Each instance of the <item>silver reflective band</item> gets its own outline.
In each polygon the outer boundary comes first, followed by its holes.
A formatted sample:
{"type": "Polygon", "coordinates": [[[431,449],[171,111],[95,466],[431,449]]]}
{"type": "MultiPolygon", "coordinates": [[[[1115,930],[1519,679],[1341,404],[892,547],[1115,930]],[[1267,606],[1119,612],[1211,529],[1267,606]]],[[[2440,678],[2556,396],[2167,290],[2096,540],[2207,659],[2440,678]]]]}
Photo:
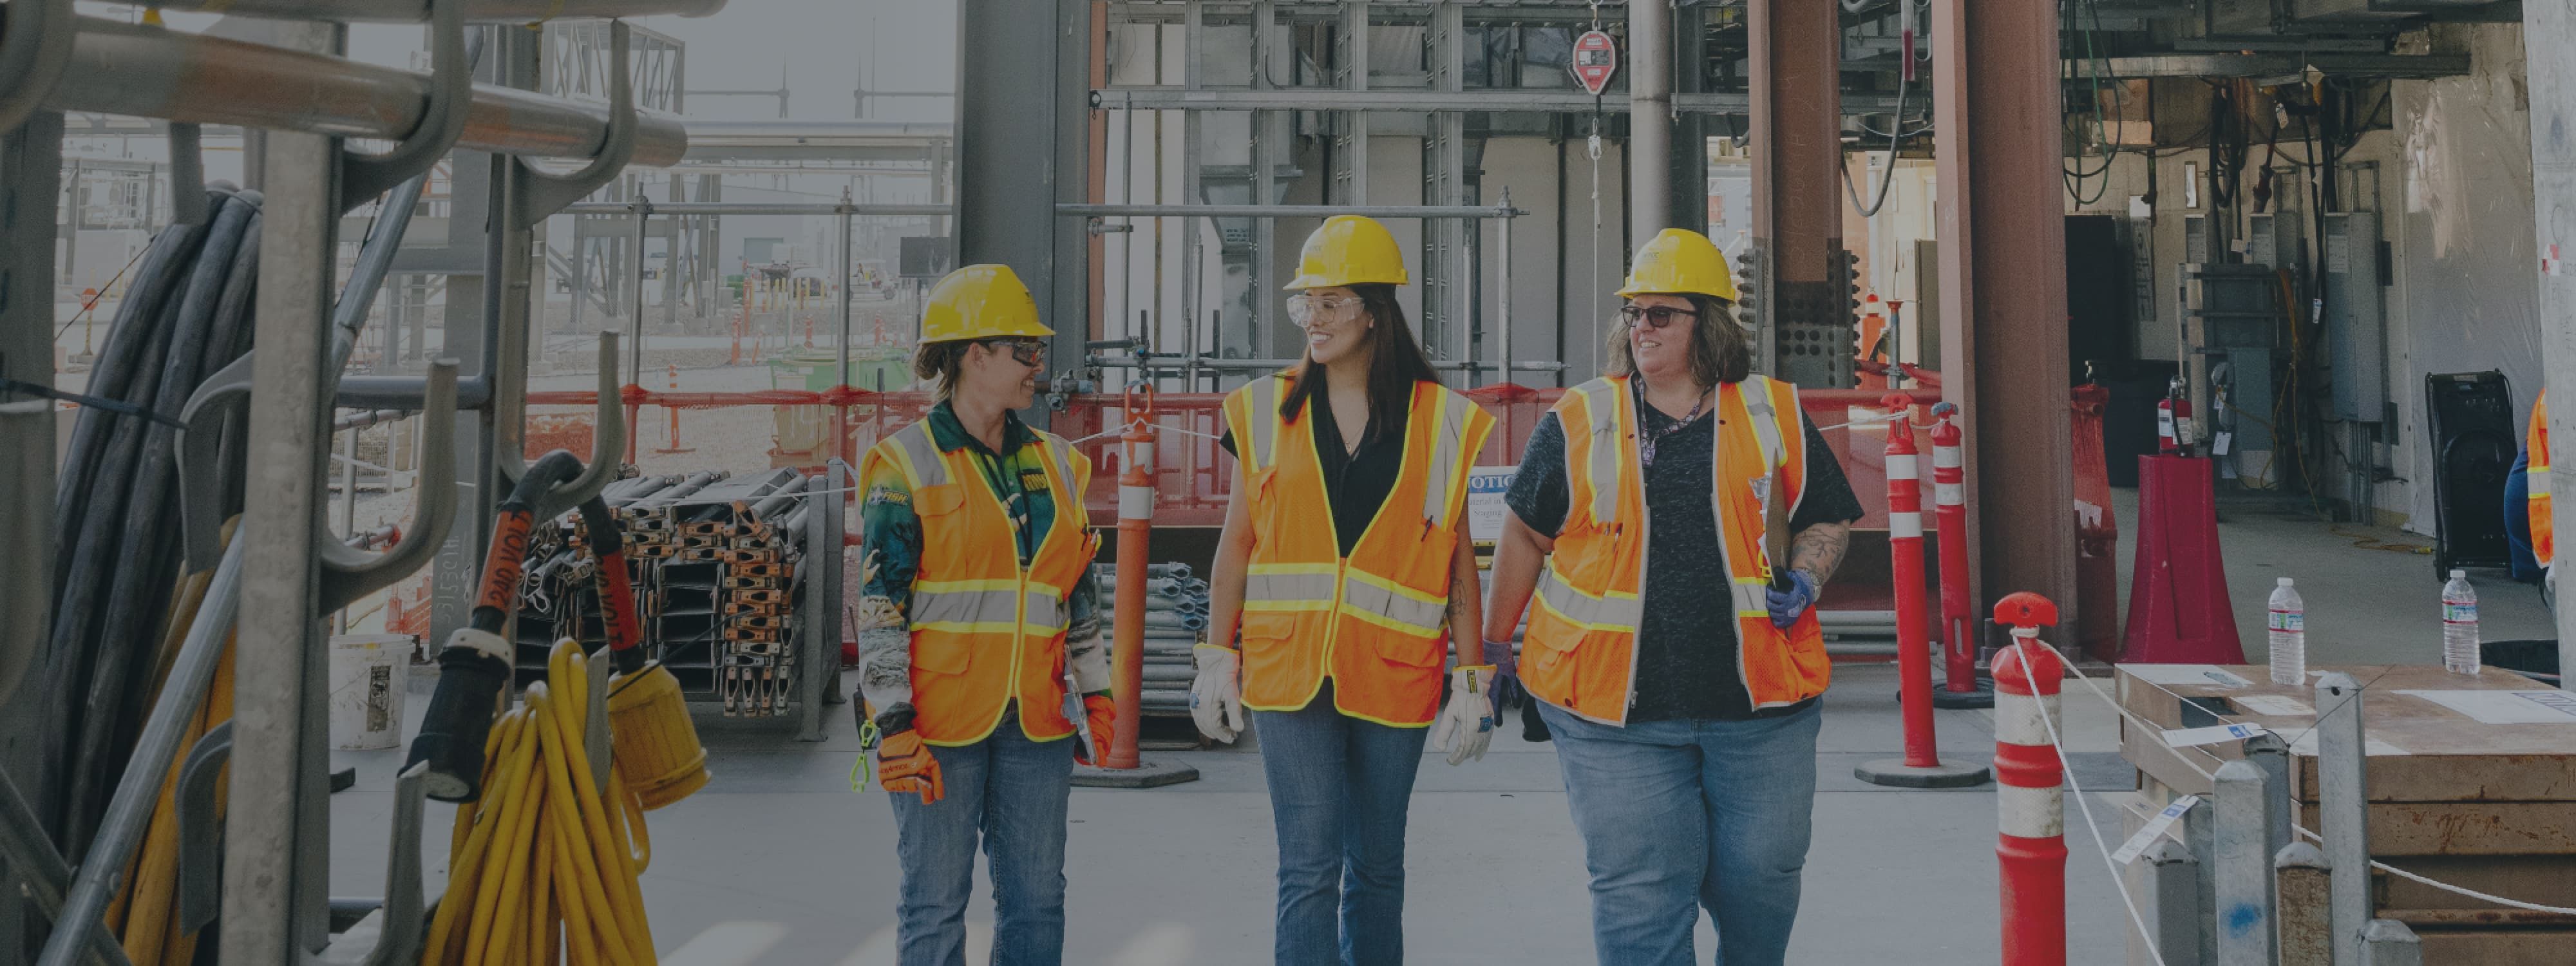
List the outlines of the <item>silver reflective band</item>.
{"type": "Polygon", "coordinates": [[[988,623],[1011,624],[1018,620],[1019,593],[1014,590],[988,590],[984,591],[928,591],[917,594],[914,600],[913,621],[915,626],[930,624],[981,624],[988,623]]]}
{"type": "Polygon", "coordinates": [[[1886,454],[1885,459],[1885,478],[1889,480],[1920,480],[1917,454],[1886,454]]]}
{"type": "Polygon", "coordinates": [[[1438,631],[1446,602],[1428,602],[1416,600],[1362,579],[1354,573],[1344,584],[1343,597],[1345,608],[1382,615],[1396,622],[1430,633],[1438,631]]]}
{"type": "Polygon", "coordinates": [[[912,481],[915,487],[941,486],[951,481],[943,456],[931,434],[926,420],[905,427],[891,438],[903,452],[919,478],[912,481]]]}
{"type": "Polygon", "coordinates": [[[1786,465],[1786,454],[1778,423],[1777,410],[1773,407],[1770,378],[1759,375],[1750,375],[1740,385],[1753,429],[1760,447],[1766,469],[1773,469],[1786,465]]]}
{"type": "Polygon", "coordinates": [[[1335,576],[1330,573],[1304,573],[1270,574],[1253,573],[1246,578],[1245,597],[1247,601],[1304,601],[1322,604],[1330,601],[1334,594],[1335,576]]]}
{"type": "Polygon", "coordinates": [[[1920,512],[1902,512],[1890,511],[1889,516],[1889,534],[1891,539],[1919,539],[1924,535],[1920,512]]]}
{"type": "Polygon", "coordinates": [[[1634,598],[1598,598],[1585,594],[1564,581],[1551,566],[1542,571],[1538,595],[1547,606],[1569,620],[1591,629],[1635,632],[1642,612],[1641,602],[1634,598]]]}
{"type": "Polygon", "coordinates": [[[1594,382],[1576,391],[1583,394],[1591,438],[1588,459],[1592,492],[1592,516],[1595,521],[1605,523],[1615,520],[1620,480],[1620,443],[1618,409],[1624,402],[1614,383],[1594,382]]]}
{"type": "Polygon", "coordinates": [[[1731,582],[1730,590],[1737,617],[1766,616],[1769,612],[1767,588],[1760,580],[1749,582],[1731,582]]]}
{"type": "Polygon", "coordinates": [[[1065,606],[1060,596],[1054,592],[1043,588],[1031,588],[1026,595],[1026,608],[1022,623],[1026,626],[1051,633],[1065,629],[1069,622],[1065,606]]]}
{"type": "Polygon", "coordinates": [[[1273,456],[1272,452],[1282,380],[1273,376],[1254,381],[1247,396],[1248,410],[1244,415],[1251,437],[1246,443],[1246,470],[1257,470],[1268,465],[1273,456]]]}
{"type": "Polygon", "coordinates": [[[1460,450],[1472,403],[1456,398],[1443,389],[1435,394],[1441,409],[1437,439],[1426,490],[1423,517],[1437,526],[1444,526],[1451,522],[1444,517],[1449,505],[1449,496],[1459,477],[1460,450]]]}

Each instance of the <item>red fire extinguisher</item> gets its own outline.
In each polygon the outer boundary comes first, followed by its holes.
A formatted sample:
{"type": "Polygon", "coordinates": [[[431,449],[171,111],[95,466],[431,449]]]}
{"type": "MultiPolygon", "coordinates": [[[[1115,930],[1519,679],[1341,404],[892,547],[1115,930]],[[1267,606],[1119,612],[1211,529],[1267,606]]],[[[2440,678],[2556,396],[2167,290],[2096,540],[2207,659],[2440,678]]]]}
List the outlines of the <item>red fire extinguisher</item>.
{"type": "Polygon", "coordinates": [[[2160,451],[2163,455],[2183,455],[2190,440],[2192,431],[2192,406],[2186,395],[2183,381],[2178,375],[2169,384],[2168,396],[2158,404],[2158,427],[2160,451]]]}

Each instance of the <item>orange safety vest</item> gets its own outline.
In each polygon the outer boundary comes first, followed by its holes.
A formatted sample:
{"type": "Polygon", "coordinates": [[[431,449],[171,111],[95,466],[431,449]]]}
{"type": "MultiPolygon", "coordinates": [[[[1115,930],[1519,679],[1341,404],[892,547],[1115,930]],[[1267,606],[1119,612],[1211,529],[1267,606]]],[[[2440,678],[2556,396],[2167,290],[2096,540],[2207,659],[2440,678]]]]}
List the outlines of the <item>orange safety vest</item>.
{"type": "MultiPolygon", "coordinates": [[[[1521,679],[1532,694],[1575,715],[1608,724],[1623,724],[1634,695],[1635,641],[1642,613],[1649,527],[1638,450],[1638,421],[1628,377],[1596,379],[1567,392],[1553,408],[1565,432],[1570,511],[1543,571],[1528,622],[1521,679]]],[[[1755,710],[1789,705],[1824,692],[1831,674],[1816,611],[1811,607],[1786,631],[1770,621],[1765,591],[1770,569],[1765,551],[1767,499],[1787,499],[1793,512],[1804,489],[1805,440],[1795,385],[1757,375],[1718,387],[1713,506],[1737,624],[1739,673],[1755,710]],[[1782,471],[1789,493],[1771,494],[1774,469],[1782,471]]]]}
{"type": "Polygon", "coordinates": [[[1334,705],[1342,714],[1396,727],[1425,727],[1437,713],[1444,660],[1443,627],[1469,472],[1495,421],[1471,400],[1430,380],[1415,385],[1399,477],[1348,559],[1342,556],[1309,418],[1281,419],[1277,409],[1293,377],[1281,374],[1256,380],[1230,394],[1223,405],[1250,503],[1254,542],[1248,568],[1241,633],[1243,705],[1263,711],[1294,711],[1308,706],[1328,675],[1335,681],[1334,705]]]}
{"type": "Polygon", "coordinates": [[[2552,511],[2546,394],[2545,388],[2536,399],[2527,433],[2528,462],[2526,476],[2531,545],[2538,564],[2545,568],[2552,563],[2554,552],[2554,522],[2552,511]]]}
{"type": "Polygon", "coordinates": [[[910,654],[916,730],[927,744],[950,746],[973,744],[991,735],[1012,700],[1019,701],[1021,730],[1033,741],[1051,741],[1071,735],[1076,727],[1064,714],[1068,590],[1082,578],[1096,548],[1083,499],[1091,474],[1090,462],[1059,437],[1033,429],[1057,512],[1027,567],[1020,566],[1012,518],[967,447],[943,453],[924,420],[908,426],[875,444],[862,463],[863,480],[882,462],[901,474],[923,529],[923,553],[912,589],[910,654]]]}

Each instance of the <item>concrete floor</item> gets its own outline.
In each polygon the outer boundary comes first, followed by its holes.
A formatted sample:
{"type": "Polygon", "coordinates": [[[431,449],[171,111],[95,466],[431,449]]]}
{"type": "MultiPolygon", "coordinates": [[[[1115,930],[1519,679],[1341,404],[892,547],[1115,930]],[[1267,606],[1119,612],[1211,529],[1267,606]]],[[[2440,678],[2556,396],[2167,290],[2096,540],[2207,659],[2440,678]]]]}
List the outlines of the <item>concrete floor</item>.
{"type": "MultiPolygon", "coordinates": [[[[716,779],[703,793],[650,816],[655,858],[644,882],[658,944],[671,964],[892,964],[896,881],[891,817],[882,793],[851,794],[846,780],[858,750],[843,717],[827,742],[801,746],[768,729],[702,718],[716,779]]],[[[1891,665],[1838,667],[1821,740],[1814,836],[1791,960],[1797,963],[1989,964],[1998,927],[1993,790],[1897,791],[1853,780],[1853,765],[1899,754],[1901,743],[1891,665]]],[[[1268,963],[1275,849],[1259,762],[1248,749],[1149,755],[1196,765],[1200,782],[1146,792],[1077,789],[1072,805],[1068,962],[1208,966],[1268,963]]],[[[1522,743],[1508,727],[1485,760],[1457,768],[1426,756],[1409,833],[1408,950],[1419,963],[1590,963],[1587,880],[1551,746],[1522,743]]],[[[2262,660],[2262,605],[2277,574],[2299,577],[2308,607],[2312,663],[2427,662],[2438,647],[2438,591],[2427,557],[2352,547],[2355,538],[2424,543],[2400,533],[2243,514],[2221,525],[2232,600],[2250,660],[2262,660]]],[[[395,751],[335,755],[360,769],[360,786],[334,798],[333,894],[380,894],[395,751]]],[[[2121,962],[2128,919],[2073,796],[2068,797],[2070,962],[2121,962]]],[[[2116,718],[2107,706],[2070,681],[2062,721],[2076,773],[2112,846],[2120,836],[2113,803],[2134,776],[2116,756],[2116,718]]],[[[2481,572],[2482,614],[2490,639],[2549,635],[2536,593],[2481,572]]],[[[1946,759],[1985,762],[1993,750],[1990,712],[1939,712],[1939,746],[1946,759]]],[[[426,853],[434,891],[444,868],[449,808],[432,804],[426,853]]],[[[987,889],[980,886],[969,926],[982,935],[992,921],[987,889]]],[[[2135,492],[2120,491],[2123,530],[2135,530],[2135,492]]],[[[1715,938],[1704,916],[1700,928],[1703,962],[1715,938]]],[[[2121,563],[2125,597],[2131,546],[2124,538],[2121,563]]],[[[986,963],[980,937],[969,962],[986,963]]]]}

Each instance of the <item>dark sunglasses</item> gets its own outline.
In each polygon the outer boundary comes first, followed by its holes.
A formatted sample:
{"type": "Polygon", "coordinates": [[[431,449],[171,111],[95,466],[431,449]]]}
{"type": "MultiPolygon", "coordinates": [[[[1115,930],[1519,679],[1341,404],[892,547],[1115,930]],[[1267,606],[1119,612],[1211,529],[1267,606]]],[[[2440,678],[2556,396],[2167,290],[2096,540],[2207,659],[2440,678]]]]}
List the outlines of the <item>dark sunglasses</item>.
{"type": "Polygon", "coordinates": [[[1024,366],[1036,367],[1043,364],[1047,347],[1045,342],[1032,339],[990,339],[983,342],[986,346],[999,350],[1007,350],[1014,360],[1024,366]]]}
{"type": "Polygon", "coordinates": [[[1687,318],[1695,321],[1699,316],[1697,311],[1667,307],[1645,308],[1633,305],[1620,307],[1618,314],[1624,325],[1631,329],[1639,327],[1641,321],[1649,328],[1659,330],[1670,326],[1678,319],[1687,318]]]}

